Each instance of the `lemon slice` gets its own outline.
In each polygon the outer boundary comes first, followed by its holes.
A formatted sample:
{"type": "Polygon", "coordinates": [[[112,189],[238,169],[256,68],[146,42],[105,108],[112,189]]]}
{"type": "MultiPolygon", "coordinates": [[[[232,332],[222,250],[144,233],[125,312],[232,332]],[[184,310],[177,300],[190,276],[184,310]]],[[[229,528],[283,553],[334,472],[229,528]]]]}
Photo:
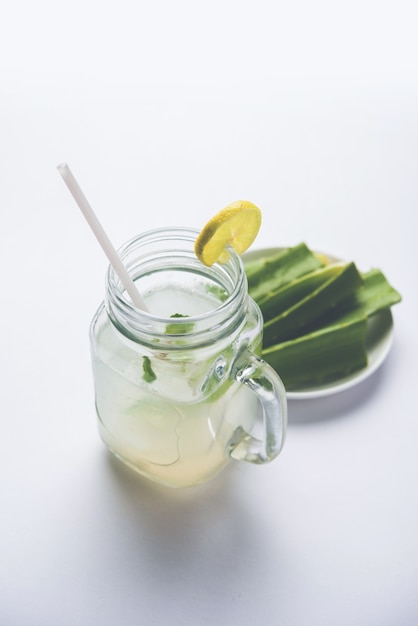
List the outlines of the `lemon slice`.
{"type": "Polygon", "coordinates": [[[249,201],[241,200],[232,203],[219,212],[205,225],[195,241],[194,251],[199,260],[209,267],[216,262],[226,263],[229,258],[228,246],[234,249],[240,255],[247,250],[256,238],[261,224],[261,210],[249,201]]]}

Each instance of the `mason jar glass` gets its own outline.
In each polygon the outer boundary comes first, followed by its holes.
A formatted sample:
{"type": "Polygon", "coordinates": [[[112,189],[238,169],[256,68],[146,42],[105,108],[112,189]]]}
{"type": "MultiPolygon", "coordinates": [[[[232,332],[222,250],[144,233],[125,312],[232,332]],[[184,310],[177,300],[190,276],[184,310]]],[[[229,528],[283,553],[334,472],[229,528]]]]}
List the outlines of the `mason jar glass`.
{"type": "Polygon", "coordinates": [[[277,373],[257,356],[261,351],[263,322],[259,308],[248,295],[246,275],[240,257],[231,249],[227,263],[207,267],[198,260],[193,250],[198,231],[172,228],[152,230],[131,240],[119,250],[119,254],[147,306],[147,310],[140,310],[133,305],[112,267],[107,271],[105,297],[91,323],[90,336],[97,416],[100,435],[110,450],[125,463],[144,476],[168,486],[189,487],[207,481],[234,459],[260,464],[271,461],[279,454],[285,438],[287,409],[285,390],[277,373]]]}

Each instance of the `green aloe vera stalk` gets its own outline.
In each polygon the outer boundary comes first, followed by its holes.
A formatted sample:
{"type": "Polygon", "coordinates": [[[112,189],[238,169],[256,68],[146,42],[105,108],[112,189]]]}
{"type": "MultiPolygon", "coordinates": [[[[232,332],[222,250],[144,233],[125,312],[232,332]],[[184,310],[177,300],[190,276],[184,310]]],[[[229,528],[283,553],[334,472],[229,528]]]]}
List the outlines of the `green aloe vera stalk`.
{"type": "Polygon", "coordinates": [[[323,266],[323,262],[303,243],[297,245],[279,252],[273,255],[266,255],[261,259],[254,261],[246,261],[244,258],[244,265],[248,281],[249,293],[256,301],[272,291],[278,289],[288,283],[292,280],[323,266]]]}
{"type": "Polygon", "coordinates": [[[343,321],[365,316],[369,317],[383,310],[388,308],[401,301],[401,296],[398,291],[393,288],[384,275],[379,269],[374,269],[362,274],[363,281],[363,285],[344,301],[333,311],[329,311],[322,320],[322,324],[330,323],[336,319],[343,321]]]}
{"type": "Polygon", "coordinates": [[[325,315],[328,311],[332,310],[343,300],[356,291],[362,285],[363,280],[354,263],[339,263],[336,271],[322,284],[300,300],[277,316],[264,323],[264,348],[288,340],[304,334],[318,318],[325,315]]]}
{"type": "Polygon", "coordinates": [[[288,391],[324,384],[357,371],[367,365],[367,354],[365,344],[365,339],[367,327],[367,317],[364,317],[329,326],[292,340],[275,345],[263,350],[261,357],[276,370],[282,379],[285,386],[288,391]]]}
{"type": "Polygon", "coordinates": [[[389,283],[381,271],[376,268],[360,275],[354,263],[341,262],[329,265],[303,243],[278,253],[268,252],[261,258],[254,260],[244,258],[244,266],[247,274],[250,294],[260,306],[264,320],[264,337],[262,357],[276,369],[289,391],[325,384],[346,376],[366,366],[367,358],[366,342],[368,338],[369,318],[375,314],[386,310],[388,314],[391,306],[401,301],[401,296],[389,283]]]}
{"type": "Polygon", "coordinates": [[[345,263],[333,263],[333,264],[317,269],[291,281],[284,286],[263,295],[257,301],[263,315],[264,322],[276,317],[299,302],[304,298],[327,282],[331,279],[339,275],[345,263]]]}

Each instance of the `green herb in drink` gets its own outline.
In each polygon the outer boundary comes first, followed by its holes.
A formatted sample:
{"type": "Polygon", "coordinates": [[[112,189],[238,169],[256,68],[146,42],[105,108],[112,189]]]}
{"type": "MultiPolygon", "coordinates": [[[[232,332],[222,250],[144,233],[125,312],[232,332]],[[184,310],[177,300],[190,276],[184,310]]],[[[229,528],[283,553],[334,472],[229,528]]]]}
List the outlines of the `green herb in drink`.
{"type": "Polygon", "coordinates": [[[214,295],[219,302],[223,302],[227,299],[229,294],[228,293],[225,288],[219,285],[209,285],[206,287],[206,291],[210,294],[214,295]]]}
{"type": "MultiPolygon", "coordinates": [[[[193,329],[194,325],[193,322],[187,323],[177,323],[173,322],[173,323],[167,325],[166,330],[166,334],[183,334],[190,333],[193,329]]],[[[186,318],[190,316],[179,313],[175,313],[170,316],[170,318],[186,318]]]]}
{"type": "Polygon", "coordinates": [[[156,380],[156,376],[152,368],[150,358],[144,355],[143,360],[143,375],[142,377],[145,382],[150,383],[154,382],[156,380]]]}

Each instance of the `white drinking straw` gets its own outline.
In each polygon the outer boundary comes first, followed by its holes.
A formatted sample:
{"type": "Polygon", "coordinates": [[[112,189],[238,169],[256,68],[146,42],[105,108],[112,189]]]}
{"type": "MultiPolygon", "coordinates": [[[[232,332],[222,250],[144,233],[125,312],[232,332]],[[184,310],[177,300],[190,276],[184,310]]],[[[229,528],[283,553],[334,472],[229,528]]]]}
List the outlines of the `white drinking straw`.
{"type": "Polygon", "coordinates": [[[65,162],[56,167],[87,221],[115,271],[132,300],[132,301],[137,308],[147,311],[147,308],[134,283],[107,235],[68,166],[65,162]]]}

